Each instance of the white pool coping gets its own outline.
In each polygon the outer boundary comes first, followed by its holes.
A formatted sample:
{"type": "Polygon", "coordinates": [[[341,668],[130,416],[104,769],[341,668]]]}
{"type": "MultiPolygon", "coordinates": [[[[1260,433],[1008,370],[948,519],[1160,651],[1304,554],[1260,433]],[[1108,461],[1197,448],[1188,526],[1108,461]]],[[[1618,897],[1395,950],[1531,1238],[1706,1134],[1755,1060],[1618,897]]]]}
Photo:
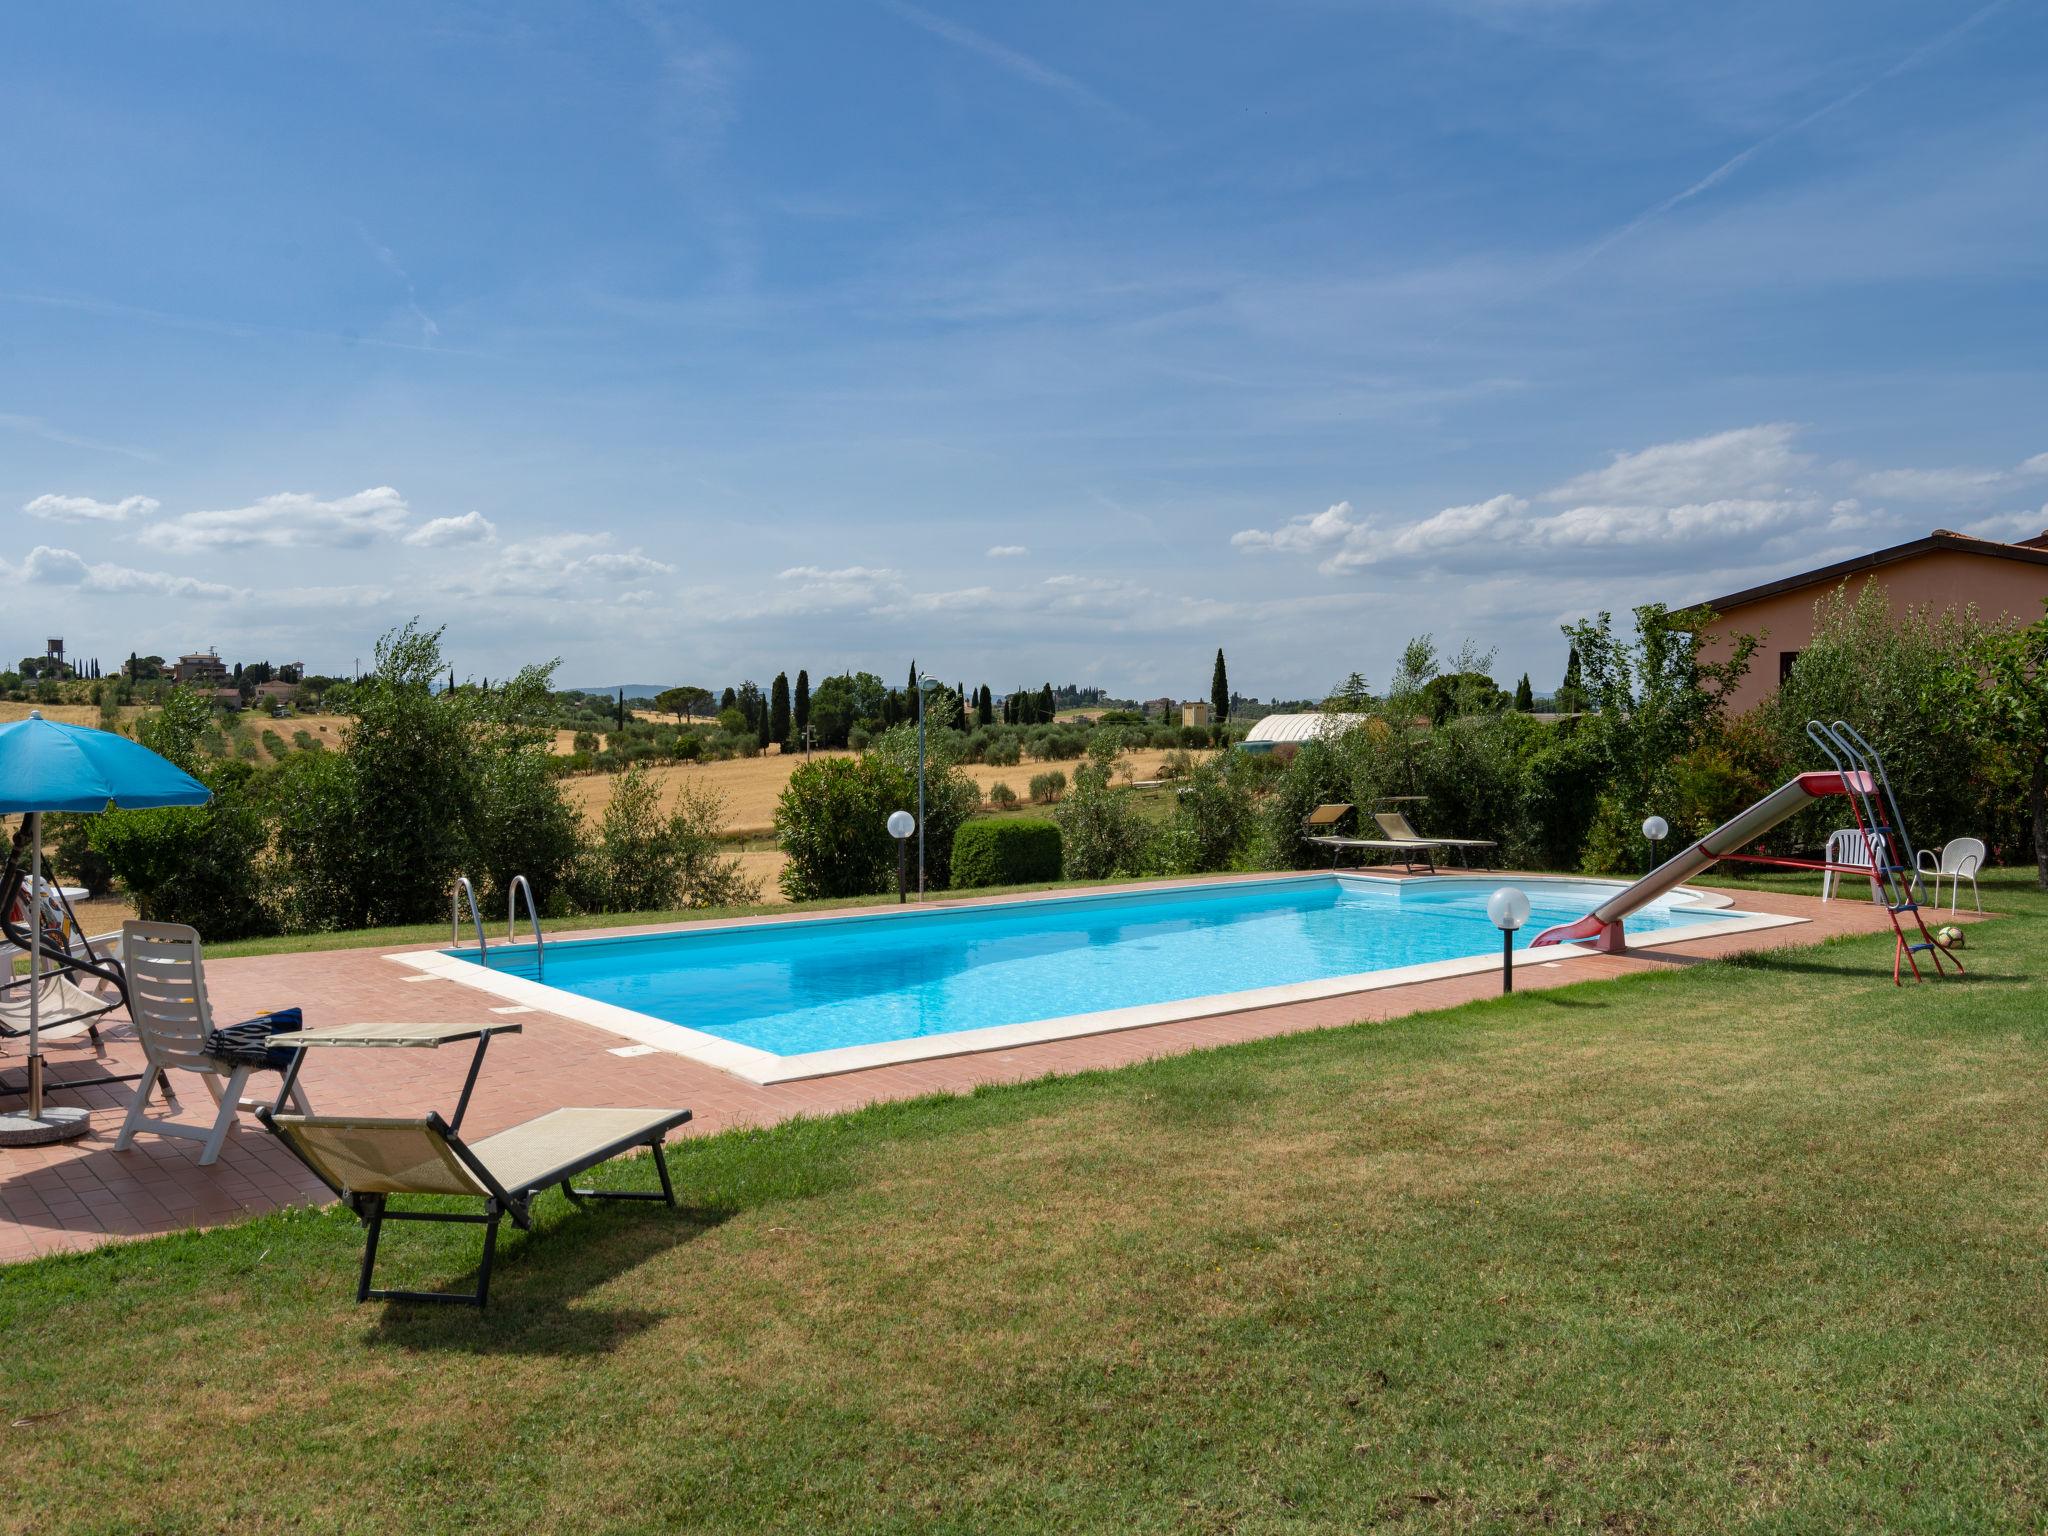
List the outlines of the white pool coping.
{"type": "MultiPolygon", "coordinates": [[[[763,1086],[896,1064],[991,1051],[1373,991],[1499,969],[1498,954],[1479,955],[1221,994],[782,1056],[672,1022],[499,971],[439,950],[390,953],[386,958],[433,978],[454,981],[520,1005],[590,1025],[641,1044],[686,1057],[763,1086]]],[[[811,921],[894,921],[921,915],[1215,888],[1219,885],[1333,879],[1397,885],[1404,882],[1365,871],[1279,873],[1250,880],[1159,883],[935,907],[895,907],[762,918],[729,919],[628,931],[608,938],[746,928],[811,921]]],[[[1789,926],[1809,921],[1797,916],[1730,911],[1724,919],[1629,937],[1628,948],[1639,949],[1789,926]]],[[[1584,877],[1441,874],[1425,882],[1433,889],[1448,883],[1479,886],[1558,884],[1621,890],[1625,883],[1584,877]]],[[[1551,965],[1598,953],[1587,945],[1549,945],[1540,960],[1520,951],[1518,965],[1551,965]]],[[[1728,910],[1734,898],[1718,892],[1679,886],[1680,905],[1728,910]]]]}

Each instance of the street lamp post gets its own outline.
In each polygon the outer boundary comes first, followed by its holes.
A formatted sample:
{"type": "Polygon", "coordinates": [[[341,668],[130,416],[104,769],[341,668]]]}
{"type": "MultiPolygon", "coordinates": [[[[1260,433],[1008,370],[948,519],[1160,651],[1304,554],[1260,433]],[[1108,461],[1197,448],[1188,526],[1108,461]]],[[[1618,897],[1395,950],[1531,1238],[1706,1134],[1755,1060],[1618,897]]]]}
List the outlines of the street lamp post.
{"type": "Polygon", "coordinates": [[[1513,935],[1527,920],[1530,913],[1530,901],[1526,893],[1517,887],[1503,886],[1489,896],[1486,909],[1488,917],[1503,934],[1503,995],[1513,994],[1513,935]]]}
{"type": "Polygon", "coordinates": [[[916,703],[918,724],[918,800],[916,833],[918,845],[918,890],[921,903],[924,897],[926,884],[925,831],[926,809],[926,703],[929,692],[940,685],[936,679],[920,674],[918,680],[916,703]]]}
{"type": "Polygon", "coordinates": [[[899,905],[906,901],[906,872],[905,868],[907,840],[917,824],[909,812],[904,810],[898,810],[891,813],[887,819],[886,826],[889,833],[898,842],[898,871],[899,905]]]}

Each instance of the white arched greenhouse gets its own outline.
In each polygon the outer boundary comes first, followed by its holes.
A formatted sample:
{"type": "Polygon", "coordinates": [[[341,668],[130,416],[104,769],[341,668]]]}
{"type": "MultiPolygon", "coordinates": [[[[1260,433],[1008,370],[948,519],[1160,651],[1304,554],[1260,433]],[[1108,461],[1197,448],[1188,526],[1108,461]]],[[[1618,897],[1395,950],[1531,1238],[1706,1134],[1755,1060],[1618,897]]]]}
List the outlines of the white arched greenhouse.
{"type": "Polygon", "coordinates": [[[1365,719],[1364,715],[1327,712],[1270,714],[1257,722],[1238,745],[1240,750],[1253,753],[1266,753],[1283,744],[1298,744],[1313,740],[1332,738],[1354,728],[1365,719]]]}

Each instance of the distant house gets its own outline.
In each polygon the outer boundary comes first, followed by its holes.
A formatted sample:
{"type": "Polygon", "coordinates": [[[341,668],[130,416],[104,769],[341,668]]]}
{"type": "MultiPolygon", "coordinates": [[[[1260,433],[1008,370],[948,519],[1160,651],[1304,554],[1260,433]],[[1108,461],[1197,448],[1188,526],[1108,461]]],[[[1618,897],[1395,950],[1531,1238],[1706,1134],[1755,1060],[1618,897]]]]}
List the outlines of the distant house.
{"type": "Polygon", "coordinates": [[[1171,697],[1160,697],[1144,701],[1141,706],[1141,710],[1147,717],[1156,716],[1163,721],[1170,719],[1178,707],[1178,701],[1171,697]]]}
{"type": "Polygon", "coordinates": [[[272,704],[290,704],[298,691],[298,686],[294,683],[282,680],[265,682],[257,685],[253,691],[253,699],[258,702],[272,704]]]}
{"type": "Polygon", "coordinates": [[[218,686],[227,682],[229,671],[214,651],[182,655],[172,667],[172,679],[178,684],[209,684],[218,686]]]}
{"type": "Polygon", "coordinates": [[[1191,702],[1180,705],[1181,723],[1184,727],[1207,727],[1210,723],[1210,705],[1205,702],[1191,702]]]}
{"type": "Polygon", "coordinates": [[[239,689],[228,687],[209,690],[210,698],[215,707],[231,712],[240,712],[244,706],[239,689]]]}
{"type": "Polygon", "coordinates": [[[1873,580],[1882,586],[1894,610],[1927,609],[1935,612],[1974,605],[1986,622],[2008,617],[2028,622],[2041,617],[2048,594],[2048,530],[2033,539],[2008,543],[1937,529],[1925,537],[1708,600],[1717,617],[1709,633],[1722,641],[1740,633],[1765,634],[1749,673],[1728,698],[1732,710],[1744,711],[1774,693],[1814,634],[1814,605],[1844,585],[1852,603],[1873,580]]]}

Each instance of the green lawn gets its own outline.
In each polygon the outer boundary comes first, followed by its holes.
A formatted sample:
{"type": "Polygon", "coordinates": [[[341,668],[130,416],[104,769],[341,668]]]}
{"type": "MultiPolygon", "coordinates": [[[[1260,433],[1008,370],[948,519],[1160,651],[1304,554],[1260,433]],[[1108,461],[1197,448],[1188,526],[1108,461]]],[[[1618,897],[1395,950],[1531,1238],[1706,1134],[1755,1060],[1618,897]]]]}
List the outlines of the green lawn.
{"type": "MultiPolygon", "coordinates": [[[[1737,963],[1697,965],[1097,1074],[702,1140],[671,1157],[691,1214],[545,1203],[542,1231],[510,1242],[487,1315],[350,1304],[359,1232],[339,1214],[302,1212],[0,1273],[1,1525],[40,1531],[695,1531],[2038,1530],[2048,1521],[2048,902],[2015,873],[1986,880],[1986,902],[2014,915],[1969,929],[1968,983],[1893,989],[1887,941],[1861,938],[1737,963]]],[[[475,1233],[401,1226],[386,1237],[387,1283],[456,1283],[471,1273],[475,1233]]],[[[652,1184],[644,1161],[614,1175],[652,1184]]]]}

